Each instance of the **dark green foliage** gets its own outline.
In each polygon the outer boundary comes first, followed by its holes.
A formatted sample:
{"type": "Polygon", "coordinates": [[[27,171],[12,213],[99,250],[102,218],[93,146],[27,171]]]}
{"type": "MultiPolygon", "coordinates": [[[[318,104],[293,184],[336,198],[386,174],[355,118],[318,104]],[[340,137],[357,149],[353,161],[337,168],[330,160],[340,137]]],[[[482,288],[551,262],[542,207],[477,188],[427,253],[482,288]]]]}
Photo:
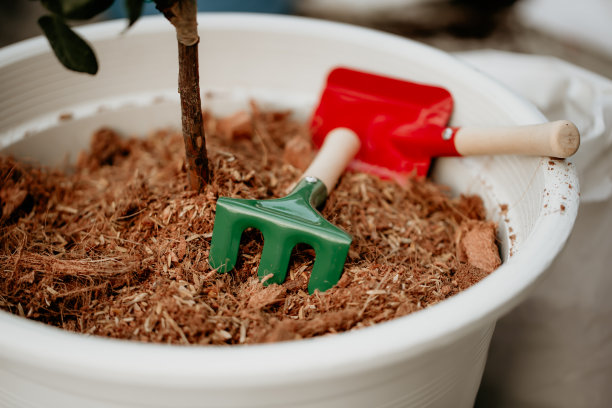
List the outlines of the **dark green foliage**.
{"type": "Polygon", "coordinates": [[[96,57],[91,47],[66,24],[61,17],[54,16],[43,16],[37,21],[42,29],[59,61],[67,68],[75,71],[88,73],[93,75],[97,73],[98,69],[98,65],[96,57]]]}
{"type": "MultiPolygon", "coordinates": [[[[97,73],[98,65],[94,51],[85,41],[68,26],[65,20],[85,20],[90,19],[105,11],[113,4],[115,0],[40,0],[41,4],[53,14],[41,17],[38,22],[58,59],[65,67],[71,70],[93,74],[97,73]]],[[[141,16],[144,0],[124,0],[124,5],[128,18],[128,28],[132,26],[141,16]]],[[[159,10],[165,11],[179,0],[152,0],[159,10]]]]}
{"type": "Polygon", "coordinates": [[[109,8],[113,4],[114,0],[41,0],[41,4],[51,12],[66,19],[77,20],[86,20],[94,17],[109,8]]]}
{"type": "Polygon", "coordinates": [[[132,26],[138,19],[141,15],[144,0],[125,0],[125,6],[129,20],[129,24],[128,27],[132,26]]]}
{"type": "MultiPolygon", "coordinates": [[[[53,14],[41,17],[38,22],[58,59],[66,68],[79,72],[83,72],[95,75],[98,70],[98,63],[93,49],[77,34],[67,25],[66,20],[85,20],[90,19],[105,11],[113,4],[114,0],[40,0],[41,4],[53,14]]],[[[132,26],[140,17],[144,0],[123,0],[129,19],[128,27],[132,26]]]]}

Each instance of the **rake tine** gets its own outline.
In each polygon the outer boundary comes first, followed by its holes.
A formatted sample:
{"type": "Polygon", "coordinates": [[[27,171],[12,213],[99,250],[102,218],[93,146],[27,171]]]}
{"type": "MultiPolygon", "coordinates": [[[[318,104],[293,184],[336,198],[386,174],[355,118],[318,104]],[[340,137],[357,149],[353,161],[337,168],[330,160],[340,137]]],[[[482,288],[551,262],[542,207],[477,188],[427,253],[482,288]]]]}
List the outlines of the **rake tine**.
{"type": "Polygon", "coordinates": [[[264,244],[258,271],[258,275],[261,280],[271,274],[273,275],[264,282],[267,284],[280,284],[284,282],[286,277],[292,251],[287,249],[287,243],[282,236],[278,236],[270,237],[274,234],[269,234],[268,240],[264,232],[264,244]],[[285,250],[278,250],[279,245],[281,247],[285,247],[285,250]]]}
{"type": "Polygon", "coordinates": [[[218,269],[218,272],[223,273],[230,271],[234,268],[237,260],[242,233],[247,228],[231,209],[232,205],[232,200],[221,196],[218,200],[216,210],[216,216],[227,221],[226,223],[215,223],[213,230],[213,238],[211,245],[209,256],[209,262],[212,267],[218,269]]]}
{"type": "Polygon", "coordinates": [[[340,175],[359,148],[359,139],[350,129],[335,129],[329,135],[317,156],[293,191],[286,197],[270,200],[254,200],[234,199],[221,197],[218,201],[208,263],[222,273],[232,270],[236,262],[242,232],[249,227],[257,228],[263,233],[264,244],[257,276],[262,279],[272,274],[270,278],[266,279],[265,284],[281,283],[285,280],[292,250],[297,243],[306,243],[315,249],[316,257],[309,285],[309,292],[312,293],[316,290],[324,291],[332,287],[340,279],[352,237],[324,219],[315,208],[323,203],[328,193],[335,185],[340,175]]]}
{"type": "Polygon", "coordinates": [[[315,260],[308,286],[309,293],[314,293],[315,289],[323,292],[332,287],[337,283],[341,276],[343,271],[344,265],[349,249],[351,241],[351,237],[346,234],[344,242],[321,246],[315,249],[315,260]]]}

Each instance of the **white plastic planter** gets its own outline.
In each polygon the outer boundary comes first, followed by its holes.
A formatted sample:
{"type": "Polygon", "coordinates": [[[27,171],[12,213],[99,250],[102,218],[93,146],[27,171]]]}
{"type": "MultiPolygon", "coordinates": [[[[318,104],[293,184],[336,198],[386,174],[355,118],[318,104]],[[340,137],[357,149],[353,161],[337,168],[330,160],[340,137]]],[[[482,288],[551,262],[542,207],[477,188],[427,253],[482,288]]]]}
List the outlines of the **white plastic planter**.
{"type": "MultiPolygon", "coordinates": [[[[472,407],[496,320],[522,301],[562,247],[571,230],[578,207],[577,177],[570,163],[558,162],[552,167],[546,158],[503,156],[439,160],[433,174],[458,192],[480,193],[484,198],[491,218],[499,222],[504,264],[493,274],[471,288],[426,310],[369,328],[315,339],[264,345],[225,347],[188,347],[145,344],[83,336],[0,312],[0,406],[23,407],[401,407],[409,406],[472,407]],[[508,214],[501,215],[499,204],[508,204],[508,214]],[[509,226],[516,239],[510,240],[509,226]]],[[[531,124],[544,120],[536,109],[495,82],[444,53],[401,38],[351,26],[300,18],[236,14],[200,15],[202,89],[216,91],[205,103],[214,110],[228,112],[239,109],[251,96],[268,104],[292,108],[305,119],[311,111],[330,67],[344,65],[449,87],[457,103],[452,124],[493,125],[531,124]]],[[[0,50],[0,149],[19,157],[56,165],[87,146],[92,131],[105,124],[129,134],[144,134],[158,126],[179,125],[176,43],[172,26],[160,17],[142,19],[125,35],[123,21],[96,24],[79,31],[94,44],[102,67],[97,77],[74,74],[63,69],[51,54],[45,39],[35,38],[0,50]]]]}

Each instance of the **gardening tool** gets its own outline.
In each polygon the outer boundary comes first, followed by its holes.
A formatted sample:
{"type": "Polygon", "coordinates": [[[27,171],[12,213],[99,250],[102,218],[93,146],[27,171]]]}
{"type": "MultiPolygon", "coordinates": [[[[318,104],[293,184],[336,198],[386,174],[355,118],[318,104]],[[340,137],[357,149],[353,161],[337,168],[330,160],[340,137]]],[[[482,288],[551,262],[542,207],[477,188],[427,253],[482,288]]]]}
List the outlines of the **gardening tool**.
{"type": "Polygon", "coordinates": [[[330,132],[317,155],[298,183],[286,197],[267,200],[218,198],[209,259],[210,265],[222,273],[232,270],[235,265],[242,233],[246,228],[253,227],[261,231],[265,240],[258,271],[258,276],[265,284],[282,283],[285,279],[292,250],[298,243],[308,244],[314,249],[316,256],[308,286],[309,293],[313,293],[316,289],[324,291],[335,285],[340,278],[352,239],[350,235],[326,221],[316,209],[322,205],[348,163],[354,156],[359,148],[359,139],[351,130],[340,128],[330,132]]]}
{"type": "Polygon", "coordinates": [[[432,157],[494,154],[520,154],[550,156],[562,158],[571,156],[579,148],[580,136],[575,125],[565,120],[535,125],[505,128],[447,127],[453,108],[453,98],[449,91],[441,87],[422,84],[391,78],[345,68],[336,68],[330,72],[318,106],[313,115],[310,126],[314,144],[319,146],[331,130],[337,127],[345,127],[354,131],[361,140],[362,147],[349,167],[400,181],[413,172],[420,176],[426,176],[432,157]]]}

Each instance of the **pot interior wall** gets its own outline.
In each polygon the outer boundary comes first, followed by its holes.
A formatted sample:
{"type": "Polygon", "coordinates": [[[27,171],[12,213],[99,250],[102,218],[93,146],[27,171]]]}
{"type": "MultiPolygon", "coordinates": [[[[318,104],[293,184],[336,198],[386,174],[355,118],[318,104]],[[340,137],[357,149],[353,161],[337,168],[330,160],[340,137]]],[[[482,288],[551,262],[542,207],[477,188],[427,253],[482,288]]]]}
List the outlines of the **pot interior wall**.
{"type": "MultiPolygon", "coordinates": [[[[0,149],[21,158],[55,166],[75,158],[80,150],[87,148],[91,132],[102,126],[110,126],[126,135],[141,135],[160,127],[179,127],[178,96],[176,90],[177,67],[176,46],[170,27],[152,32],[149,27],[120,34],[120,25],[116,35],[100,39],[97,32],[90,34],[100,61],[100,72],[94,77],[70,72],[62,68],[51,53],[37,53],[13,63],[5,63],[0,72],[0,135],[0,149]]],[[[502,125],[515,123],[514,115],[521,115],[492,95],[490,99],[467,81],[456,80],[462,73],[447,69],[447,61],[431,62],[441,56],[415,43],[420,59],[409,54],[398,55],[382,45],[376,48],[355,38],[330,38],[330,32],[303,33],[298,30],[265,30],[255,27],[208,29],[201,25],[200,67],[203,94],[205,107],[219,113],[228,113],[245,105],[252,98],[270,105],[294,109],[297,117],[306,121],[317,99],[327,72],[334,66],[344,65],[443,86],[451,90],[456,101],[452,124],[502,125]]],[[[442,159],[446,164],[433,173],[437,180],[452,187],[455,192],[482,194],[491,219],[500,223],[499,235],[503,259],[511,253],[507,219],[521,224],[513,226],[513,245],[518,245],[529,234],[538,213],[532,207],[541,207],[540,196],[529,202],[513,202],[512,197],[533,196],[528,190],[542,191],[543,180],[537,170],[541,160],[530,158],[490,158],[465,160],[442,159]],[[509,204],[509,212],[501,216],[499,204],[509,204]]]]}
{"type": "MultiPolygon", "coordinates": [[[[165,395],[190,395],[183,406],[203,405],[210,396],[232,396],[225,406],[249,406],[261,392],[253,384],[261,383],[288,400],[325,380],[330,397],[335,385],[364,391],[353,398],[356,406],[373,406],[374,401],[395,407],[431,401],[433,406],[472,406],[495,320],[518,303],[559,251],[571,228],[577,205],[577,191],[565,185],[576,177],[565,164],[547,168],[548,159],[507,156],[438,159],[432,176],[458,193],[475,193],[483,196],[490,218],[497,221],[504,265],[477,285],[426,310],[367,329],[339,335],[281,345],[236,350],[195,348],[187,353],[179,348],[137,345],[60,333],[0,312],[0,331],[4,328],[13,335],[0,338],[0,379],[25,388],[33,377],[41,388],[60,387],[60,376],[39,376],[47,370],[60,368],[67,381],[62,386],[112,395],[114,390],[127,391],[131,383],[165,395]],[[378,380],[383,370],[386,376],[399,375],[387,387],[378,380]],[[58,347],[41,351],[39,340],[58,347]],[[446,388],[435,387],[439,378],[447,378],[446,388]],[[104,356],[96,352],[102,346],[114,352],[104,356]],[[413,369],[417,360],[432,371],[413,369]],[[566,202],[567,212],[559,214],[559,202],[566,202]],[[250,384],[252,393],[240,393],[250,384]]],[[[266,107],[292,108],[299,119],[307,120],[330,68],[342,65],[447,87],[456,99],[452,125],[514,125],[534,123],[544,119],[533,107],[448,55],[401,38],[340,25],[302,19],[222,15],[200,17],[200,68],[205,108],[222,115],[246,107],[251,97],[266,107]]],[[[102,126],[109,126],[126,135],[142,136],[159,127],[181,127],[177,89],[177,53],[173,29],[161,18],[145,18],[123,35],[124,22],[113,22],[82,29],[96,49],[101,67],[96,77],[69,73],[51,55],[44,39],[37,39],[3,50],[0,60],[0,152],[51,166],[61,165],[87,147],[92,133],[102,126]]],[[[312,398],[303,406],[336,406],[328,400],[312,398]]],[[[75,407],[84,405],[63,398],[75,407]]],[[[138,403],[138,396],[127,392],[138,403]]]]}

